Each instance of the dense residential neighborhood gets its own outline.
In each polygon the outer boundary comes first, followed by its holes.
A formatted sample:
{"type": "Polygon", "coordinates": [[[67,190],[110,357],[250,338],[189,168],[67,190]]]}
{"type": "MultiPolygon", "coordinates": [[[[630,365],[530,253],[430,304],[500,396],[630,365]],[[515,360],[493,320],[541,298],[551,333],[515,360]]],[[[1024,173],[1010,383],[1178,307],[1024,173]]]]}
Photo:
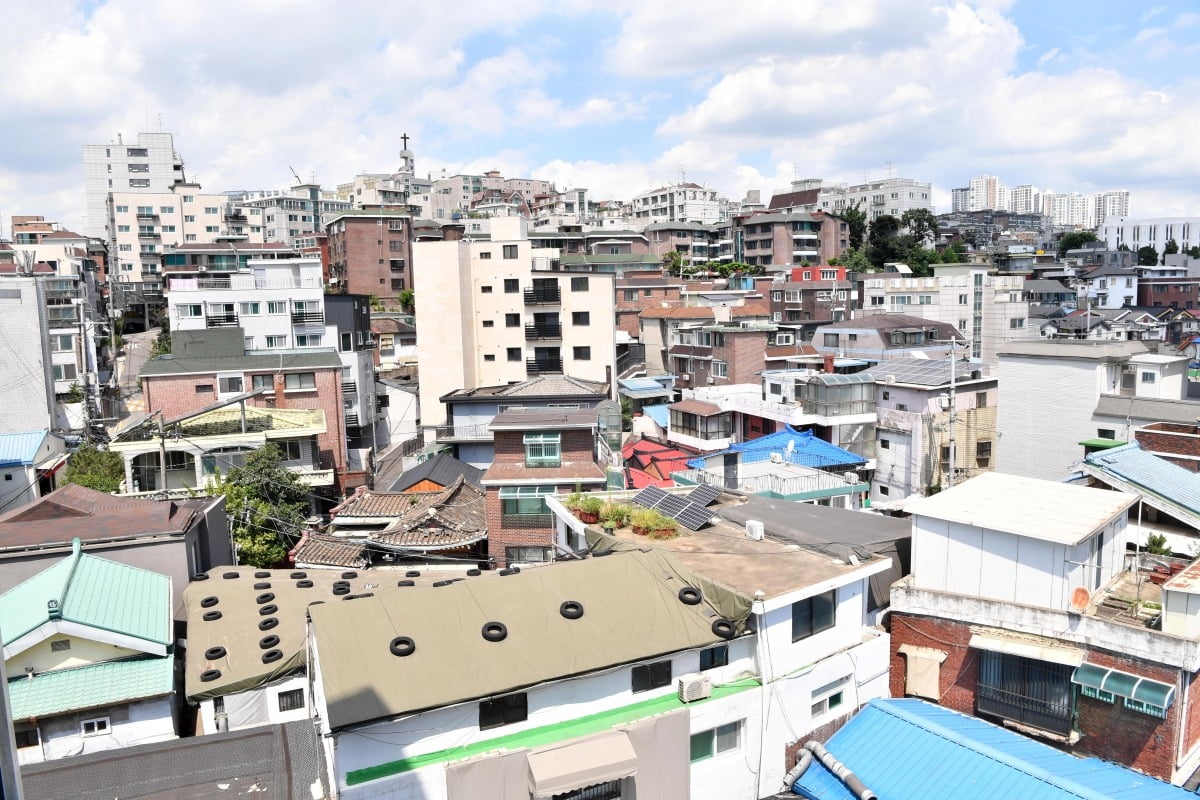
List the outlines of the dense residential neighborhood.
{"type": "Polygon", "coordinates": [[[274,9],[138,8],[97,0],[50,19],[14,7],[3,93],[19,134],[0,156],[0,800],[128,799],[397,800],[1180,800],[1200,794],[1200,199],[1187,149],[1199,14],[1172,4],[1118,12],[1102,31],[1078,11],[965,1],[849,9],[817,3],[705,8],[439,7],[274,9]],[[1169,60],[1175,82],[1148,76],[1169,60]]]}

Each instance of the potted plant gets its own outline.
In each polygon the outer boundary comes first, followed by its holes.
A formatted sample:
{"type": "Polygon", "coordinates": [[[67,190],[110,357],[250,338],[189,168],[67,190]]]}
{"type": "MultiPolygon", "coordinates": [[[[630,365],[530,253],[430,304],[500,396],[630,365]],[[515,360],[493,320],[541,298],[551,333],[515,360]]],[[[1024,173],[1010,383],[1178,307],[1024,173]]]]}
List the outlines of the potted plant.
{"type": "Polygon", "coordinates": [[[576,513],[579,519],[586,524],[594,524],[600,521],[600,513],[603,503],[600,498],[588,496],[580,500],[576,513]]]}
{"type": "Polygon", "coordinates": [[[674,538],[678,533],[678,526],[675,520],[657,511],[651,510],[651,517],[648,521],[649,525],[647,533],[648,538],[656,540],[664,540],[674,538]]]}
{"type": "Polygon", "coordinates": [[[618,528],[626,527],[629,523],[630,507],[623,504],[613,502],[609,502],[604,504],[600,510],[600,519],[603,527],[610,532],[618,528]]]}
{"type": "Polygon", "coordinates": [[[576,514],[582,500],[582,495],[578,490],[564,497],[563,504],[566,508],[576,514]]]}

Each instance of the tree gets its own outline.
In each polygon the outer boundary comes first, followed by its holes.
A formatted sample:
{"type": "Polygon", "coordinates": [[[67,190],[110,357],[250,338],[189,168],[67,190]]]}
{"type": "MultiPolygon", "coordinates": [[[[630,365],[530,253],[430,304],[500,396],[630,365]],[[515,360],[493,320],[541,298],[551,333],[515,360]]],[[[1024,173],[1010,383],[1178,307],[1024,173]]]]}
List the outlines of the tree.
{"type": "Polygon", "coordinates": [[[1059,242],[1058,255],[1060,259],[1064,257],[1069,250],[1078,249],[1088,242],[1098,241],[1095,232],[1085,231],[1073,231],[1067,233],[1062,236],[1059,242]]]}
{"type": "Polygon", "coordinates": [[[900,230],[900,220],[891,215],[882,215],[874,220],[870,227],[868,257],[874,267],[881,269],[885,263],[901,261],[910,243],[898,235],[900,230]]]}
{"type": "Polygon", "coordinates": [[[1165,244],[1161,262],[1164,266],[1166,263],[1166,256],[1179,253],[1180,249],[1178,244],[1174,238],[1170,238],[1165,244]]]}
{"type": "Polygon", "coordinates": [[[415,309],[415,294],[412,289],[403,289],[399,295],[399,302],[403,310],[412,313],[415,309]]]}
{"type": "Polygon", "coordinates": [[[169,317],[164,316],[159,333],[153,341],[151,346],[150,357],[153,358],[161,355],[170,354],[172,345],[170,329],[170,322],[169,317]]]}
{"type": "Polygon", "coordinates": [[[308,510],[308,491],[295,474],[283,467],[281,453],[275,445],[269,444],[247,456],[244,467],[234,467],[213,486],[212,493],[225,496],[232,537],[237,545],[239,563],[265,568],[283,563],[289,549],[289,536],[294,538],[308,510]]]}
{"type": "Polygon", "coordinates": [[[370,293],[368,296],[369,305],[371,310],[376,312],[380,312],[384,310],[383,304],[377,293],[370,293]]]}
{"type": "Polygon", "coordinates": [[[846,249],[838,258],[829,260],[830,265],[834,265],[836,259],[837,264],[843,266],[850,272],[866,272],[871,271],[872,265],[866,254],[860,249],[846,249]]]}
{"type": "Polygon", "coordinates": [[[902,225],[919,245],[923,246],[929,243],[936,242],[939,230],[937,219],[929,209],[919,208],[905,211],[900,220],[902,225]]]}
{"type": "Polygon", "coordinates": [[[1190,258],[1195,258],[1200,259],[1200,244],[1189,249],[1187,253],[1190,258]]]}
{"type": "Polygon", "coordinates": [[[100,450],[91,445],[85,445],[70,456],[64,476],[64,483],[73,483],[106,493],[118,492],[125,477],[124,462],[120,455],[112,451],[100,450]]]}
{"type": "Polygon", "coordinates": [[[1172,555],[1172,551],[1165,536],[1161,534],[1150,534],[1147,539],[1145,548],[1147,553],[1154,555],[1168,556],[1172,555]]]}
{"type": "Polygon", "coordinates": [[[848,241],[850,248],[857,250],[862,249],[867,227],[866,213],[860,208],[860,204],[856,203],[841,210],[837,215],[846,222],[848,230],[848,241]]]}
{"type": "Polygon", "coordinates": [[[961,242],[955,242],[948,245],[941,251],[940,258],[940,263],[950,264],[953,263],[962,263],[966,261],[967,251],[967,247],[965,243],[961,242]]]}
{"type": "Polygon", "coordinates": [[[676,250],[671,250],[663,255],[662,262],[665,274],[669,276],[675,275],[682,276],[683,259],[681,253],[676,250]]]}
{"type": "Polygon", "coordinates": [[[1153,246],[1146,245],[1137,250],[1137,260],[1138,266],[1153,266],[1158,264],[1158,254],[1156,250],[1153,246]]]}

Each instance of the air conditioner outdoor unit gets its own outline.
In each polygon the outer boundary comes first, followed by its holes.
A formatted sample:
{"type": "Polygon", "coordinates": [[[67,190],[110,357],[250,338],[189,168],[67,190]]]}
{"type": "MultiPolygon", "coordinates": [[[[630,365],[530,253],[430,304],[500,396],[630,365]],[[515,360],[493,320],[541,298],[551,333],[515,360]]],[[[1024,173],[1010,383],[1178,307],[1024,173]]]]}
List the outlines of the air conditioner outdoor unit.
{"type": "Polygon", "coordinates": [[[709,385],[714,383],[714,377],[710,375],[711,376],[707,376],[706,381],[709,385]]]}
{"type": "Polygon", "coordinates": [[[207,267],[205,266],[198,266],[197,269],[198,272],[205,272],[207,271],[207,267]]]}
{"type": "Polygon", "coordinates": [[[709,678],[696,674],[682,675],[678,680],[678,698],[680,702],[687,703],[710,698],[712,693],[712,685],[709,678]]]}
{"type": "Polygon", "coordinates": [[[757,541],[763,540],[765,536],[765,527],[763,522],[759,520],[746,520],[746,532],[747,538],[757,541]]]}
{"type": "Polygon", "coordinates": [[[783,457],[781,453],[773,452],[770,455],[770,461],[773,463],[783,463],[783,457]]]}

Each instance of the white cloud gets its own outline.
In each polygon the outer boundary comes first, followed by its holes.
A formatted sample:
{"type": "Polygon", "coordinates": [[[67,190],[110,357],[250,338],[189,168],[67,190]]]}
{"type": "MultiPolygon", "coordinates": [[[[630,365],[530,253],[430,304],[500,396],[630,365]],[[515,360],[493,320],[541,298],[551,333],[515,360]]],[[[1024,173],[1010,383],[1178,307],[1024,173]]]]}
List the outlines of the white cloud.
{"type": "Polygon", "coordinates": [[[1040,67],[1053,62],[1059,58],[1061,54],[1060,48],[1054,47],[1047,51],[1038,59],[1037,64],[1040,67]]]}

